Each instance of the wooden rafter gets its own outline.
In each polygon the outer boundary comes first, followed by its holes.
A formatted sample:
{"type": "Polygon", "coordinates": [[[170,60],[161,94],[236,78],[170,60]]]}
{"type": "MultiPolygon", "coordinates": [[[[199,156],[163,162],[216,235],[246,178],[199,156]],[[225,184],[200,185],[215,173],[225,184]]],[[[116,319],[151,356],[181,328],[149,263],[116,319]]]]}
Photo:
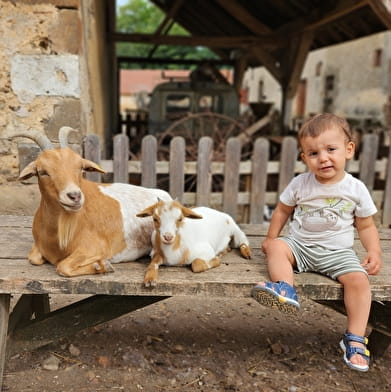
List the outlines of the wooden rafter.
{"type": "Polygon", "coordinates": [[[262,23],[245,9],[241,4],[234,0],[229,1],[225,0],[215,0],[218,4],[228,12],[232,17],[236,19],[244,25],[251,31],[256,34],[265,34],[273,32],[270,28],[262,23]]]}
{"type": "Polygon", "coordinates": [[[293,38],[290,47],[291,49],[286,61],[283,59],[281,59],[282,69],[284,73],[284,78],[283,87],[286,93],[288,98],[292,98],[296,91],[297,86],[300,80],[301,74],[313,40],[314,34],[310,31],[306,31],[299,37],[293,38]]]}
{"type": "Polygon", "coordinates": [[[323,14],[319,14],[319,9],[314,10],[305,18],[299,18],[293,21],[282,26],[277,30],[276,29],[276,34],[295,34],[299,33],[303,31],[315,30],[356,10],[368,5],[368,0],[340,0],[335,8],[331,11],[327,12],[323,14]]]}
{"type": "Polygon", "coordinates": [[[379,18],[387,27],[387,28],[391,30],[391,9],[387,8],[384,3],[383,0],[368,0],[368,2],[373,11],[379,18]]]}
{"type": "Polygon", "coordinates": [[[278,65],[279,61],[271,54],[265,50],[260,46],[256,46],[258,47],[253,47],[251,50],[251,54],[255,57],[261,62],[275,79],[280,83],[282,82],[283,75],[279,66],[278,65]]]}
{"type": "Polygon", "coordinates": [[[175,16],[177,12],[182,5],[184,0],[176,0],[171,8],[166,14],[165,18],[155,31],[154,34],[156,36],[160,35],[165,29],[168,24],[170,24],[171,21],[175,16]]]}
{"type": "Polygon", "coordinates": [[[181,45],[184,46],[202,46],[216,48],[236,48],[247,47],[257,45],[261,45],[265,48],[276,48],[286,46],[286,40],[282,37],[275,37],[269,34],[266,34],[262,36],[178,36],[180,35],[160,36],[156,37],[152,34],[132,33],[134,34],[120,33],[117,32],[110,35],[112,39],[118,42],[135,42],[147,44],[181,45]]]}
{"type": "MultiPolygon", "coordinates": [[[[174,18],[177,12],[182,5],[183,4],[183,0],[176,0],[162,22],[155,31],[153,35],[158,36],[161,34],[165,35],[168,33],[172,26],[175,22],[173,18],[174,18]]],[[[155,45],[150,51],[147,58],[151,58],[157,49],[159,45],[155,45]]]]}

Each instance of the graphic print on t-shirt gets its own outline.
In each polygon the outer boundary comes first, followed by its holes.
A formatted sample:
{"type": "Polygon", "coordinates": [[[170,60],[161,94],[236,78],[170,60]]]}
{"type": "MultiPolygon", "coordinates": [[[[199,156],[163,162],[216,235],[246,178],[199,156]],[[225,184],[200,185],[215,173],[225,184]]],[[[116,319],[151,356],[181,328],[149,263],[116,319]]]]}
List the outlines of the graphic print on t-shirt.
{"type": "Polygon", "coordinates": [[[311,232],[320,232],[330,230],[336,231],[341,229],[341,225],[338,223],[344,212],[347,212],[352,206],[351,202],[340,199],[326,199],[321,201],[324,206],[315,208],[305,205],[300,206],[300,212],[298,215],[301,221],[301,227],[305,230],[311,232]]]}

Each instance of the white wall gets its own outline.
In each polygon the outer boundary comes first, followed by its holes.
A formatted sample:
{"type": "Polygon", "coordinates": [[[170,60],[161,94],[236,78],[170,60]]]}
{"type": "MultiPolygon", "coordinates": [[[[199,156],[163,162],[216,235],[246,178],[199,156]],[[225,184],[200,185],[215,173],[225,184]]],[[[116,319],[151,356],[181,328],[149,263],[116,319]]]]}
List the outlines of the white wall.
{"type": "MultiPolygon", "coordinates": [[[[391,32],[386,32],[311,52],[307,59],[302,75],[307,81],[305,111],[305,116],[323,111],[323,103],[325,95],[325,83],[327,75],[335,75],[335,85],[332,95],[333,101],[332,112],[350,118],[361,120],[368,118],[379,121],[384,124],[384,106],[390,94],[390,84],[391,32]],[[373,66],[374,53],[376,49],[382,49],[382,61],[379,67],[373,66]],[[316,67],[320,61],[322,64],[320,76],[316,76],[316,67]]],[[[248,89],[248,96],[249,102],[257,102],[259,94],[259,81],[263,81],[265,101],[275,102],[275,108],[280,110],[281,104],[281,90],[279,85],[265,69],[262,67],[248,70],[245,75],[243,87],[248,89]]],[[[296,101],[292,106],[292,118],[296,117],[296,101]]]]}

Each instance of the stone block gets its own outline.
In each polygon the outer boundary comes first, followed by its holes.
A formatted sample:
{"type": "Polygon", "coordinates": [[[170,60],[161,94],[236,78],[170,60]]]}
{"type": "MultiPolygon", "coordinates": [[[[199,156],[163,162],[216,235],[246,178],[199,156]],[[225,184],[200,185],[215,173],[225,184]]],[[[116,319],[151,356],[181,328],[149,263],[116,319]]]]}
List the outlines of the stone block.
{"type": "MultiPolygon", "coordinates": [[[[40,147],[35,144],[31,143],[18,143],[18,147],[19,165],[20,172],[31,162],[35,160],[37,158],[41,151],[40,147]]],[[[34,183],[38,182],[36,177],[32,177],[32,178],[25,180],[24,179],[24,183],[34,183]]]]}
{"type": "MultiPolygon", "coordinates": [[[[58,141],[58,133],[59,129],[63,126],[68,126],[78,130],[80,129],[80,101],[75,99],[64,99],[63,101],[55,105],[54,108],[52,117],[49,120],[45,128],[46,133],[52,141],[58,141]]],[[[70,143],[81,143],[81,135],[76,135],[72,133],[69,138],[70,143]]]]}
{"type": "Polygon", "coordinates": [[[49,31],[49,38],[52,43],[52,49],[57,53],[65,53],[78,54],[81,47],[81,23],[78,11],[74,10],[64,9],[59,12],[58,22],[54,25],[53,25],[49,31]]]}
{"type": "Polygon", "coordinates": [[[80,97],[79,62],[79,56],[68,54],[70,55],[16,55],[11,58],[11,85],[14,92],[19,95],[23,96],[27,94],[31,94],[37,96],[57,96],[80,97]]]}

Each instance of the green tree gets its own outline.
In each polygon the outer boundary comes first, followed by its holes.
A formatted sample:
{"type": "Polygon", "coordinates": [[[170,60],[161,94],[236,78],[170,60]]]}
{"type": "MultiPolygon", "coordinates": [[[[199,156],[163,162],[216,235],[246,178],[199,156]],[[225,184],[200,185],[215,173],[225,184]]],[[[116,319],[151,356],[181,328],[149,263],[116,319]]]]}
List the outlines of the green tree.
{"type": "MultiPolygon", "coordinates": [[[[118,32],[127,33],[154,33],[166,15],[157,7],[152,3],[147,0],[128,0],[128,3],[122,6],[117,10],[116,27],[118,32]]],[[[185,59],[196,59],[196,60],[217,58],[217,56],[207,48],[201,47],[174,46],[160,45],[154,52],[153,57],[160,58],[185,59]]],[[[147,57],[154,45],[145,44],[125,43],[117,43],[116,50],[118,56],[147,57]]],[[[174,23],[167,34],[174,35],[190,35],[187,31],[177,23],[174,23]]],[[[146,64],[122,64],[122,68],[137,68],[144,67],[146,64]]],[[[161,68],[161,66],[156,66],[156,68],[161,68]]],[[[147,68],[153,68],[151,65],[147,68]]],[[[175,66],[170,67],[177,68],[175,66]]]]}

